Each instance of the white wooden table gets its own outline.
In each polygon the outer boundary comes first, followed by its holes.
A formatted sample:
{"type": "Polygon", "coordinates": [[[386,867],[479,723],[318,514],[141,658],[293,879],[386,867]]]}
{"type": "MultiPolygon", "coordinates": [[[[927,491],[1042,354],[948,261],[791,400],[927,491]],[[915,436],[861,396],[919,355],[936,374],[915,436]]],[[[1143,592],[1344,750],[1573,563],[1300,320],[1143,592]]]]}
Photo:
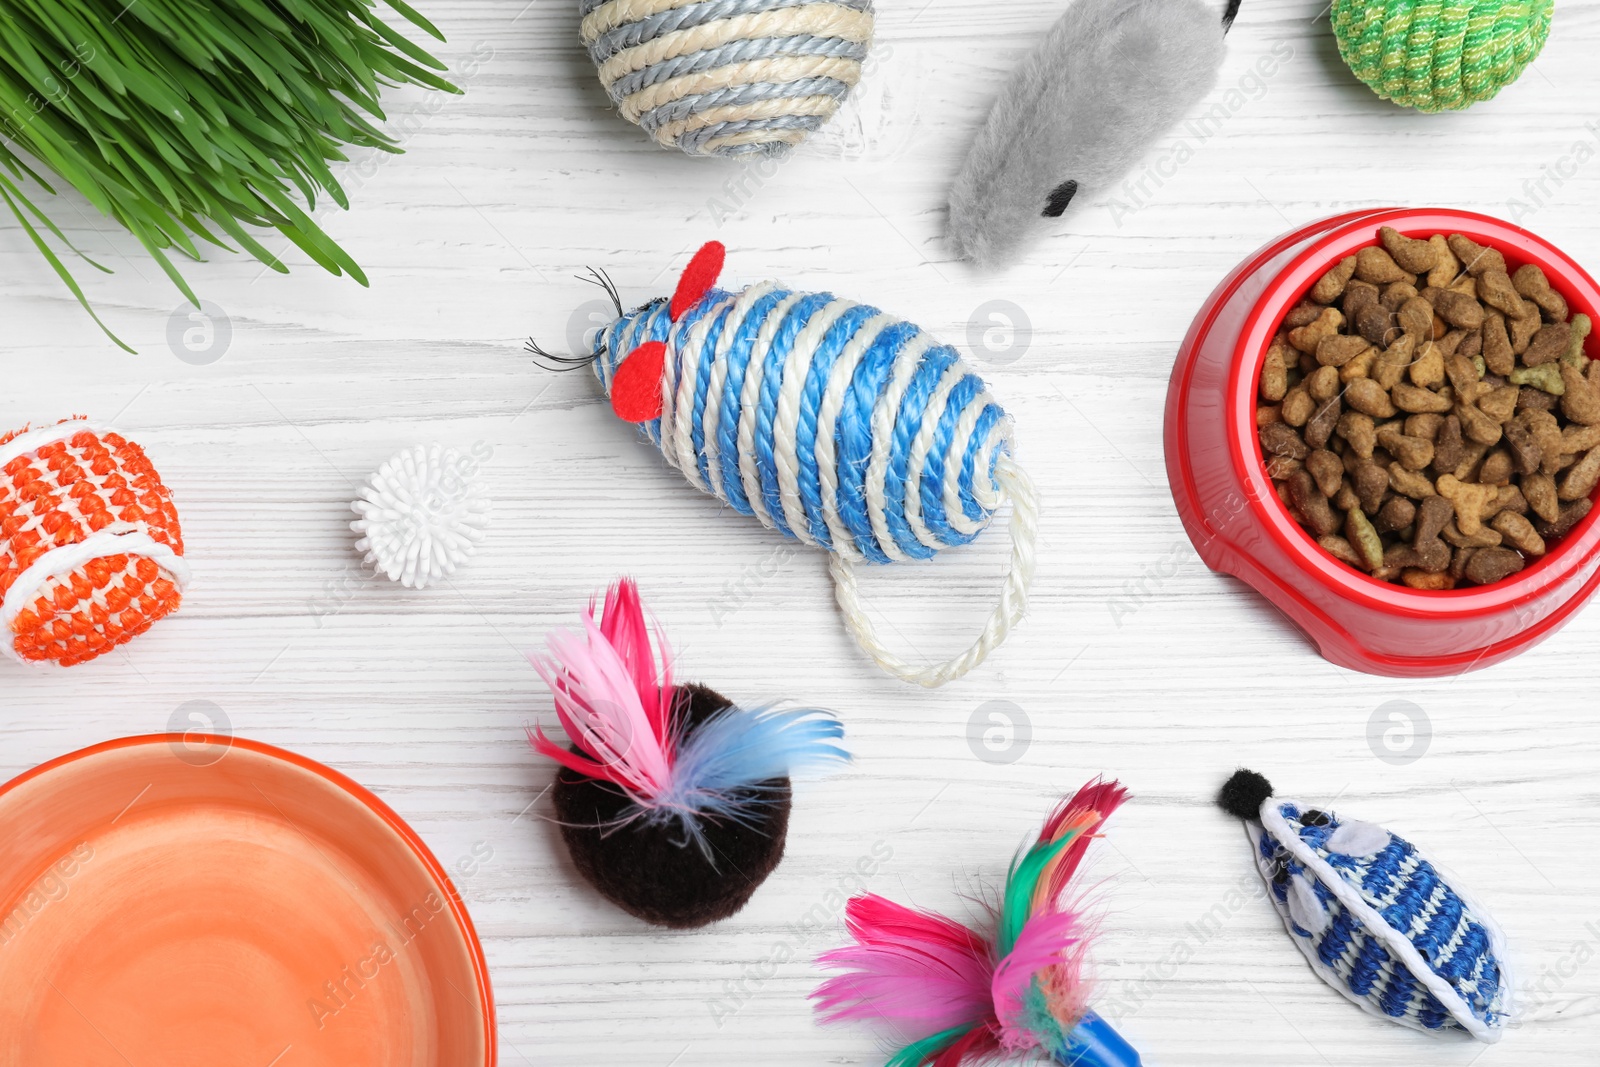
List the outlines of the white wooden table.
{"type": "MultiPolygon", "coordinates": [[[[1508,932],[1522,985],[1543,981],[1545,1005],[1600,992],[1594,655],[1600,607],[1516,661],[1458,679],[1395,681],[1332,668],[1255,594],[1201,566],[1175,517],[1162,462],[1162,406],[1174,350],[1205,294],[1243,255],[1292,225],[1354,206],[1433,203],[1507,215],[1524,200],[1527,225],[1600,270],[1600,162],[1538,195],[1524,189],[1596,133],[1600,1],[1563,0],[1538,66],[1498,99],[1461,114],[1425,116],[1385,106],[1342,68],[1319,0],[1247,0],[1232,37],[1223,88],[1244,86],[1246,103],[1134,212],[1092,200],[1016,270],[985,277],[952,260],[942,240],[945,191],[1001,80],[1062,7],[1046,0],[885,0],[873,73],[844,117],[768,174],[662,152],[612,114],[576,38],[572,0],[438,0],[430,5],[465,97],[390,94],[404,157],[355,160],[345,174],[355,208],[324,223],[371,275],[371,289],[326,276],[296,253],[288,278],[224,253],[186,273],[232,329],[225,351],[189,352],[179,297],[131,241],[72,196],[50,206],[71,237],[117,272],[79,271],[99,309],[140,355],[111,348],[8,219],[0,226],[1,424],[91,413],[142,441],[177,494],[196,579],[182,611],[120,654],[63,675],[0,665],[4,774],[111,736],[161,731],[197,712],[333,765],[372,788],[412,823],[447,866],[488,853],[458,881],[486,944],[506,1065],[878,1065],[884,1056],[869,1032],[814,1026],[805,996],[819,979],[810,958],[844,939],[839,911],[858,857],[888,853],[869,886],[901,901],[964,913],[1059,794],[1105,772],[1137,794],[1093,853],[1105,921],[1095,962],[1101,1004],[1153,1064],[1594,1064],[1600,1020],[1574,1018],[1515,1030],[1496,1048],[1436,1040],[1371,1020],[1315,980],[1255,888],[1243,833],[1210,799],[1238,764],[1266,772],[1283,792],[1383,823],[1423,844],[1489,904],[1508,932]],[[1018,422],[1023,457],[1047,498],[1033,614],[1009,644],[971,678],[932,694],[888,680],[855,651],[834,611],[824,561],[695,493],[603,408],[591,377],[541,373],[519,348],[527,334],[564,348],[597,292],[572,278],[586,264],[608,269],[630,303],[667,291],[691,249],[713,236],[729,245],[728,282],[777,278],[878,303],[960,344],[994,326],[977,358],[1018,422]],[[801,787],[786,862],[741,915],[702,933],[656,933],[597,900],[568,865],[541,795],[553,774],[524,744],[524,724],[551,720],[547,693],[523,655],[617,574],[634,574],[679,644],[686,671],[740,699],[787,697],[839,710],[857,758],[848,772],[801,787]],[[482,449],[497,512],[490,542],[456,580],[419,594],[361,578],[346,504],[367,472],[403,445],[432,441],[482,449]],[[1030,735],[968,742],[993,700],[1026,716],[1030,735]],[[1022,340],[974,315],[994,299],[1019,306],[1032,328],[1022,340]],[[1275,45],[1293,52],[1260,87],[1240,81],[1275,45]],[[1420,725],[1407,742],[1396,707],[1420,725]]],[[[871,573],[865,587],[900,640],[928,655],[952,651],[979,625],[998,583],[1003,537],[931,564],[871,573]]],[[[1176,151],[1178,130],[1149,159],[1176,151]]]]}

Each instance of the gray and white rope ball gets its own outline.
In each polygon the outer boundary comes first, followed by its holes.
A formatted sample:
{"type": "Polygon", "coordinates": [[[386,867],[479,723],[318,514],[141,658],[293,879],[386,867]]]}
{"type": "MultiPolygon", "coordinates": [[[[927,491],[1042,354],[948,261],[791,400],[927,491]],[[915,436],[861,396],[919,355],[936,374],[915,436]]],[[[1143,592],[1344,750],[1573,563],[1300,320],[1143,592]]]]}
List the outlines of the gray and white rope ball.
{"type": "Polygon", "coordinates": [[[659,143],[691,154],[739,157],[782,155],[831,118],[859,79],[874,25],[871,0],[579,0],[582,39],[599,72],[601,81],[624,118],[640,126],[659,143]]]}

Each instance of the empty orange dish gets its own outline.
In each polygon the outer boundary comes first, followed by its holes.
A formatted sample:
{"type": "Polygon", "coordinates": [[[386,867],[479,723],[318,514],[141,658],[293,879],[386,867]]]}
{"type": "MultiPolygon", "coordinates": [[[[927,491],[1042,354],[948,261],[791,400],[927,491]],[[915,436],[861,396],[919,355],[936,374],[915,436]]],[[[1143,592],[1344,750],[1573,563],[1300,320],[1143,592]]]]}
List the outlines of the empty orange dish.
{"type": "Polygon", "coordinates": [[[48,762],[0,786],[0,1067],[492,1067],[495,1061],[492,1000],[485,961],[465,908],[436,859],[402,820],[376,797],[335,771],[289,752],[251,741],[171,734],[113,740],[48,762]]]}

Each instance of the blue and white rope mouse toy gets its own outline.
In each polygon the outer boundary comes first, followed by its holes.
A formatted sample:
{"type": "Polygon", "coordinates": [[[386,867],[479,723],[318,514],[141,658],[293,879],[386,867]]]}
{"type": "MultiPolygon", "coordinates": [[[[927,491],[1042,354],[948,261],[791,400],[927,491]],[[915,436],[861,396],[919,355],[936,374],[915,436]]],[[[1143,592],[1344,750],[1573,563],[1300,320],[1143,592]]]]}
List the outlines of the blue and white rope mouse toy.
{"type": "Polygon", "coordinates": [[[869,306],[823,293],[795,292],[769,280],[733,293],[716,288],[726,250],[714,241],[695,254],[671,298],[658,298],[626,313],[609,279],[596,275],[616,305],[617,319],[597,335],[593,353],[576,357],[555,357],[529,342],[536,357],[567,365],[592,363],[618,417],[636,424],[691,484],[787,536],[828,550],[838,603],[856,640],[878,665],[898,678],[932,688],[965,675],[999,645],[1024,613],[1033,570],[1038,507],[1034,487],[1013,456],[1013,423],[960,354],[917,327],[869,306]],[[1000,600],[975,643],[950,661],[924,666],[904,662],[880,641],[860,602],[855,565],[921,560],[974,539],[1009,501],[1012,558],[1000,600]]]}
{"type": "Polygon", "coordinates": [[[1317,975],[1367,1012],[1411,1028],[1436,1033],[1461,1032],[1486,1042],[1499,1041],[1510,1012],[1511,986],[1506,967],[1504,940],[1497,926],[1409,842],[1377,826],[1273,796],[1270,782],[1255,772],[1240,769],[1223,787],[1218,802],[1228,812],[1244,821],[1268,896],[1290,935],[1317,975]]]}

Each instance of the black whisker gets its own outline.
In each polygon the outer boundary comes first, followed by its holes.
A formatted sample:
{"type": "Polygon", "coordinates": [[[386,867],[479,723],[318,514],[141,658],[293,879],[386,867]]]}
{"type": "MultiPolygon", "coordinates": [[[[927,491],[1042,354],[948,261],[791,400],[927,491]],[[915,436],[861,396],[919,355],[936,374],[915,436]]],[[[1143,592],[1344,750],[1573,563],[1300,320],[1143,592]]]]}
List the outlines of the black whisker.
{"type": "MultiPolygon", "coordinates": [[[[547,351],[530,337],[524,346],[543,369],[555,371],[567,371],[590,365],[607,353],[607,346],[601,343],[594,353],[582,355],[561,355],[547,351]]],[[[607,273],[591,266],[586,268],[589,276],[577,275],[576,279],[602,288],[614,306],[618,319],[623,318],[625,314],[618,290],[607,273]]]]}
{"type": "Polygon", "coordinates": [[[601,287],[608,295],[615,307],[618,317],[623,317],[624,310],[619,293],[614,283],[604,271],[591,266],[586,268],[592,277],[575,276],[580,280],[601,287]]]}
{"type": "Polygon", "coordinates": [[[558,372],[571,371],[591,364],[606,353],[606,348],[602,345],[594,354],[584,355],[562,355],[550,352],[542,348],[530,337],[525,344],[526,350],[530,352],[542,369],[558,372]]]}

